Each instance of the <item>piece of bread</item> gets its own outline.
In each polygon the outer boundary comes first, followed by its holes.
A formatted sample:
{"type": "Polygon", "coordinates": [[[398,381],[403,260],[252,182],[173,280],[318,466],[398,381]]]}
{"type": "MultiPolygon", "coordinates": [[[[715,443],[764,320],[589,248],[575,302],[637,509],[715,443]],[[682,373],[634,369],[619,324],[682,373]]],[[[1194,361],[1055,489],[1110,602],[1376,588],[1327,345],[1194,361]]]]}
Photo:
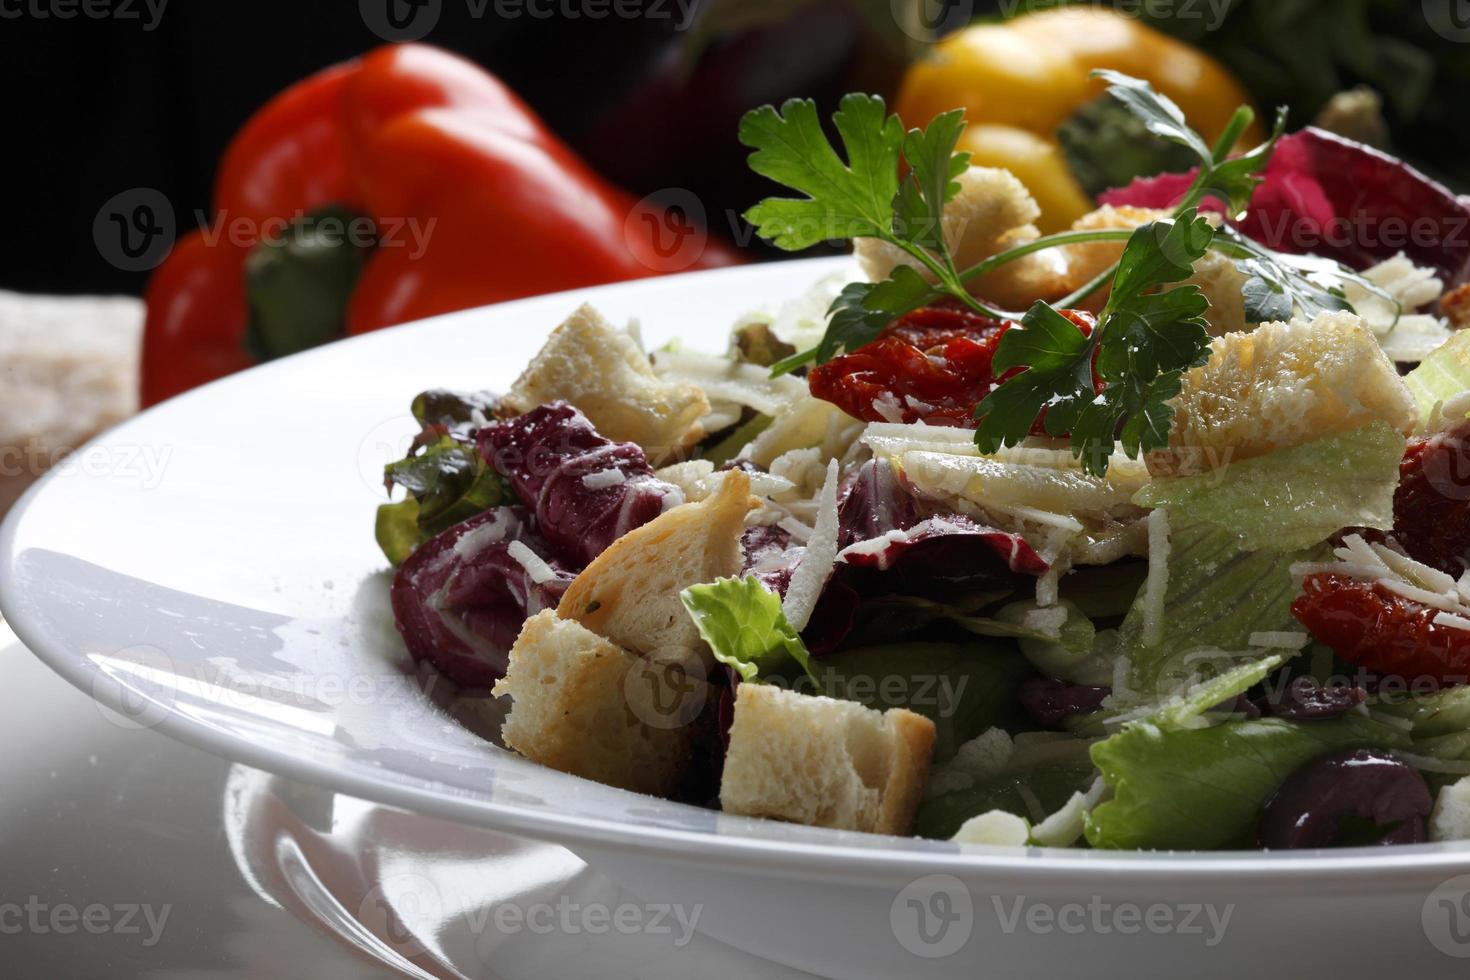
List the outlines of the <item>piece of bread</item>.
{"type": "Polygon", "coordinates": [[[1176,410],[1168,447],[1148,454],[1148,467],[1153,476],[1203,472],[1280,449],[1352,431],[1382,419],[1407,436],[1418,426],[1418,414],[1414,399],[1372,333],[1354,313],[1336,312],[1305,320],[1264,324],[1249,333],[1230,333],[1214,340],[1209,362],[1186,373],[1181,394],[1171,403],[1176,410]]]}
{"type": "Polygon", "coordinates": [[[748,512],[761,504],[751,493],[749,475],[735,469],[722,481],[718,491],[704,500],[679,506],[618,539],[581,572],[567,589],[558,607],[558,616],[578,622],[590,630],[635,653],[677,656],[681,652],[705,647],[678,594],[686,587],[738,574],[742,566],[741,540],[748,512]]]}
{"type": "MultiPolygon", "coordinates": [[[[1011,171],[999,168],[971,166],[957,178],[961,188],[945,206],[943,220],[944,235],[958,268],[965,269],[1000,251],[1030,241],[1040,236],[1034,224],[1042,212],[1028,189],[1011,171]]],[[[1024,308],[1036,299],[1056,295],[1066,267],[1051,250],[1024,257],[970,284],[971,291],[1000,305],[1024,308]]],[[[888,277],[898,264],[911,265],[932,281],[932,275],[901,249],[876,239],[860,238],[854,241],[854,254],[866,274],[874,282],[888,277]]]]}
{"type": "MultiPolygon", "coordinates": [[[[1064,295],[1082,287],[1120,260],[1125,242],[1102,241],[1063,246],[1059,250],[1065,257],[1067,267],[1064,285],[1064,295]]],[[[1127,206],[1117,207],[1105,205],[1073,222],[1072,231],[1131,230],[1149,221],[1168,215],[1166,211],[1127,206]]],[[[1111,291],[1106,286],[1093,293],[1082,305],[1085,309],[1100,310],[1111,291]]]]}
{"type": "Polygon", "coordinates": [[[558,770],[628,790],[668,797],[676,790],[704,728],[702,723],[709,696],[703,677],[682,676],[677,684],[668,684],[658,673],[666,665],[647,661],[548,609],[527,620],[510,652],[507,676],[493,688],[496,695],[511,694],[513,704],[500,733],[505,744],[528,759],[558,770]],[[653,691],[678,692],[677,700],[650,696],[653,691]]]}
{"type": "MultiPolygon", "coordinates": [[[[97,433],[134,413],[138,405],[138,358],[144,311],[142,301],[129,297],[68,297],[33,295],[0,291],[0,460],[9,465],[0,466],[0,517],[31,482],[97,433]]],[[[162,477],[155,454],[143,453],[136,462],[140,478],[156,481],[162,477]]]]}
{"type": "Polygon", "coordinates": [[[908,833],[921,798],[932,757],[936,733],[933,721],[905,709],[874,710],[857,703],[810,696],[764,684],[744,683],[738,689],[720,793],[721,806],[727,812],[823,827],[896,835],[908,833]]]}
{"type": "Polygon", "coordinates": [[[552,401],[565,399],[584,413],[602,435],[612,440],[633,442],[644,448],[650,457],[658,460],[694,443],[705,434],[699,420],[711,410],[704,392],[696,384],[660,379],[638,342],[627,332],[614,327],[594,308],[584,303],[557,328],[502,401],[505,408],[520,414],[552,401]]]}

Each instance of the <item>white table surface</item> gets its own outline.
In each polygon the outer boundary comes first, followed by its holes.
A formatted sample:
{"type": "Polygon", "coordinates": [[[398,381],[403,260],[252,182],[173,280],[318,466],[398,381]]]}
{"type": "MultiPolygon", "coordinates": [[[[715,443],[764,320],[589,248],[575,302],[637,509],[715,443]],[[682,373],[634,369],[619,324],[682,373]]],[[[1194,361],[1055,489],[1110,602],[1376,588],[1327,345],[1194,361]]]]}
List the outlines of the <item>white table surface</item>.
{"type": "Polygon", "coordinates": [[[445,824],[339,796],[240,767],[152,732],[124,725],[50,672],[0,622],[0,733],[7,747],[0,755],[0,970],[6,977],[155,977],[206,980],[263,976],[536,978],[542,980],[671,978],[781,980],[803,976],[704,938],[559,928],[505,933],[486,912],[499,906],[650,907],[560,848],[445,824]],[[423,890],[422,921],[383,923],[376,894],[405,887],[423,890]]]}

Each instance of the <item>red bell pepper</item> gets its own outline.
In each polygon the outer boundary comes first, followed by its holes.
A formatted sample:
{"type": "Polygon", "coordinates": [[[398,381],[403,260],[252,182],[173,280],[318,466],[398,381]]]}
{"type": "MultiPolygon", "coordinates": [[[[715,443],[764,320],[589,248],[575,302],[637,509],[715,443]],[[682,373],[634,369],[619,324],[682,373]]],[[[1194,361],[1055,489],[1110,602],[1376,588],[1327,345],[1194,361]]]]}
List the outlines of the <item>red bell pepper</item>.
{"type": "Polygon", "coordinates": [[[597,176],[502,83],[470,62],[432,47],[392,45],[306,79],[277,96],[248,122],[226,150],[217,176],[212,225],[184,237],[149,281],[142,367],[142,402],[149,404],[256,362],[327,340],[446,312],[546,292],[734,263],[735,253],[656,204],[641,202],[597,176]],[[370,228],[370,241],[343,241],[340,232],[370,228]]]}

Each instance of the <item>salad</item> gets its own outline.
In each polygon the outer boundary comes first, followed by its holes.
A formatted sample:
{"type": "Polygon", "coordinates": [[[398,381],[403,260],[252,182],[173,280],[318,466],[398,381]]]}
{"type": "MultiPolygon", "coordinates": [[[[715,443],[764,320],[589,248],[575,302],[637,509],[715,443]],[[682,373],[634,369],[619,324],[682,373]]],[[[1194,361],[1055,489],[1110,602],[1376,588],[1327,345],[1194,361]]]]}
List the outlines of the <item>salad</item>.
{"type": "Polygon", "coordinates": [[[410,654],[457,685],[464,710],[497,719],[504,745],[537,762],[607,784],[747,815],[839,829],[996,844],[1137,849],[1309,848],[1470,838],[1470,333],[1456,332],[1470,273],[1470,205],[1389,155],[1312,128],[1286,135],[1284,112],[1259,146],[1245,143],[1255,115],[1243,106],[1209,142],[1144,81],[1103,71],[1110,94],[1152,134],[1179,146],[1193,166],[1111,190],[1068,230],[1041,235],[1036,200],[1009,170],[971,166],[958,109],[910,130],[874,96],[845,96],[828,130],[805,99],[748,113],[739,130],[753,170],[793,193],[764,199],[745,215],[760,236],[784,250],[849,240],[860,272],[817,283],[809,295],[735,323],[727,351],[654,350],[586,305],[570,314],[506,394],[425,391],[412,402],[422,433],[385,476],[402,497],[379,508],[376,535],[394,571],[392,610],[410,654]]]}

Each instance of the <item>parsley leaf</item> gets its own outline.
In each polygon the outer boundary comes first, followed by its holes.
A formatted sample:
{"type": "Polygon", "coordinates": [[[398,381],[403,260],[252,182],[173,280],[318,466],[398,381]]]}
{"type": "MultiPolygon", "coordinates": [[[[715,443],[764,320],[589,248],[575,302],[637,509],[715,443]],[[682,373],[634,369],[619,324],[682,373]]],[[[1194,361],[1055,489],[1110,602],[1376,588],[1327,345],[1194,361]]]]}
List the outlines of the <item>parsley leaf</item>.
{"type": "Polygon", "coordinates": [[[906,136],[896,115],[886,116],[884,101],[878,97],[854,93],[843,97],[833,119],[848,157],[845,163],[825,136],[812,99],[786,100],[780,113],[769,104],[745,114],[739,128],[739,141],[755,150],[748,165],[759,174],[807,195],[807,199],[767,198],[747,211],[745,215],[760,236],[784,250],[800,250],[825,241],[862,237],[891,237],[894,215],[894,198],[898,191],[900,153],[906,136]]]}
{"type": "Polygon", "coordinates": [[[1166,96],[1156,91],[1148,82],[1111,70],[1094,70],[1091,77],[1103,79],[1110,83],[1108,94],[1124,104],[1155,136],[1187,147],[1199,157],[1202,166],[1211,168],[1215,160],[1211,149],[1189,125],[1180,107],[1166,96]]]}
{"type": "Polygon", "coordinates": [[[1172,412],[1166,401],[1179,393],[1182,372],[1208,358],[1209,342],[1204,315],[1209,303],[1193,284],[1162,291],[1158,288],[1179,283],[1191,275],[1193,264],[1207,252],[1215,234],[1211,224],[1191,208],[1176,218],[1159,219],[1136,228],[1124,249],[1109,299],[1090,337],[1045,302],[1037,302],[1019,324],[1002,336],[992,363],[997,372],[1027,368],[995,388],[977,407],[977,444],[983,453],[993,453],[1026,437],[1040,412],[1045,409],[1045,431],[1053,436],[1071,433],[1071,447],[1086,472],[1105,475],[1115,441],[1120,438],[1131,456],[1166,444],[1172,412]],[[1094,372],[1107,385],[1099,395],[1094,386],[1094,372]]]}
{"type": "Polygon", "coordinates": [[[882,98],[850,93],[833,118],[848,159],[845,163],[823,132],[812,100],[792,99],[778,112],[769,105],[745,114],[740,127],[740,140],[754,150],[749,163],[756,172],[803,194],[806,198],[767,198],[748,210],[745,216],[761,237],[786,250],[798,250],[832,238],[877,238],[904,251],[924,269],[900,263],[889,278],[877,283],[854,283],[845,288],[829,309],[829,329],[817,348],[791,356],[773,366],[773,374],[784,374],[812,361],[824,361],[873,340],[890,321],[943,296],[952,296],[983,315],[1000,316],[971,297],[964,285],[944,237],[943,209],[961,188],[957,178],[969,167],[969,154],[954,151],[965,126],[962,109],[941,113],[926,128],[904,131],[897,115],[886,115],[882,98]]]}
{"type": "Polygon", "coordinates": [[[1236,268],[1248,279],[1243,288],[1246,322],[1253,323],[1288,320],[1297,312],[1308,320],[1322,313],[1355,310],[1346,296],[1345,285],[1351,282],[1401,308],[1401,304],[1378,284],[1330,259],[1308,255],[1296,255],[1276,252],[1226,226],[1217,233],[1217,244],[1221,251],[1235,259],[1236,268]]]}
{"type": "Polygon", "coordinates": [[[969,166],[970,153],[954,153],[955,145],[965,126],[962,110],[952,110],[936,116],[925,130],[912,130],[905,137],[903,154],[911,169],[901,183],[893,205],[893,231],[896,236],[907,239],[948,261],[949,251],[944,238],[942,220],[944,204],[953,199],[961,187],[957,179],[969,166]]]}

